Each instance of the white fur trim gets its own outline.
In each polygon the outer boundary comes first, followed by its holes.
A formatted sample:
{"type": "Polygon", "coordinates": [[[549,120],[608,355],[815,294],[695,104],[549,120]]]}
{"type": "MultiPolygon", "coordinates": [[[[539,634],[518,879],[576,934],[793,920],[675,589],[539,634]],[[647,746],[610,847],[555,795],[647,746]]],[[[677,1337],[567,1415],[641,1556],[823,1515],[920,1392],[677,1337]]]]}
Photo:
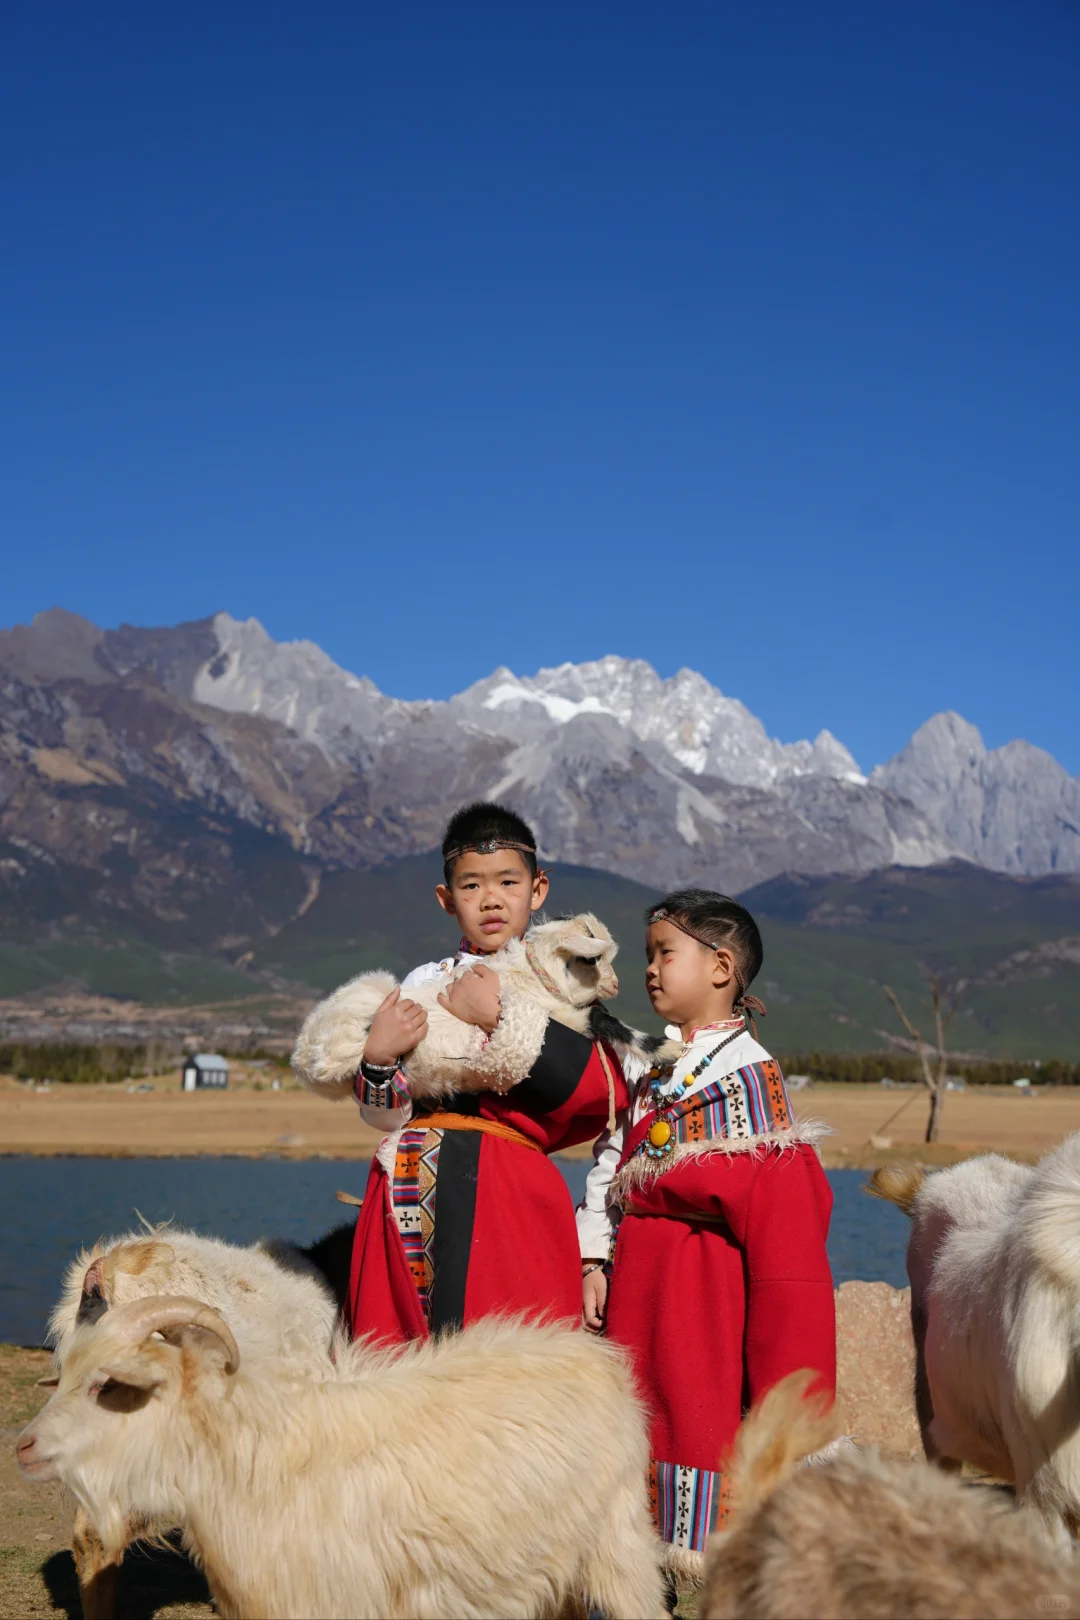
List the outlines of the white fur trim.
{"type": "Polygon", "coordinates": [[[409,1127],[402,1126],[383,1137],[376,1152],[376,1159],[383,1169],[391,1183],[393,1182],[397,1150],[402,1130],[409,1127]]]}
{"type": "Polygon", "coordinates": [[[632,1191],[690,1160],[718,1155],[727,1157],[742,1153],[763,1153],[774,1150],[785,1151],[806,1144],[816,1148],[821,1139],[832,1132],[832,1128],[819,1120],[797,1121],[791,1128],[745,1137],[715,1137],[699,1142],[676,1143],[671,1153],[662,1158],[653,1158],[644,1152],[632,1158],[614,1178],[611,1190],[612,1201],[621,1203],[632,1191]]]}
{"type": "Polygon", "coordinates": [[[358,975],[317,1005],[304,1021],[291,1060],[295,1072],[304,1085],[322,1095],[335,1100],[350,1094],[363,1053],[372,1019],[383,999],[396,987],[397,981],[390,973],[377,971],[358,975]]]}

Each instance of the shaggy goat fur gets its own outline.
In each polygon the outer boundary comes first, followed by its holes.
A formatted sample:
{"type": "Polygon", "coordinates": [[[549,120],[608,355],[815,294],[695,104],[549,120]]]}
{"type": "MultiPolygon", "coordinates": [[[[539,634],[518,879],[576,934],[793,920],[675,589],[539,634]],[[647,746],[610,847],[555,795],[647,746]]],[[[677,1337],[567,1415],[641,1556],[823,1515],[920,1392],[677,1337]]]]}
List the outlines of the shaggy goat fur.
{"type": "MultiPolygon", "coordinates": [[[[649,1059],[677,1054],[678,1048],[634,1031],[595,1006],[617,994],[618,981],[611,964],[618,948],[605,926],[590,913],[534,926],[526,940],[512,940],[486,962],[500,977],[501,1014],[493,1034],[461,1021],[438,1003],[447,981],[440,979],[409,988],[408,996],[428,1012],[427,1033],[403,1061],[413,1096],[438,1098],[463,1090],[504,1092],[528,1073],[538,1058],[549,1018],[582,1033],[610,1041],[621,1054],[632,1049],[649,1059]],[[542,976],[530,965],[530,956],[539,964],[542,976]]],[[[301,1029],[291,1063],[304,1085],[332,1099],[350,1094],[374,1014],[397,981],[388,973],[372,972],[354,978],[313,1009],[301,1029]]],[[[461,964],[454,976],[470,971],[468,964],[461,964]]]]}
{"type": "MultiPolygon", "coordinates": [[[[155,1295],[189,1294],[214,1307],[229,1319],[243,1354],[271,1354],[304,1368],[311,1377],[330,1366],[329,1354],[337,1317],[337,1300],[306,1251],[277,1240],[264,1246],[240,1247],[167,1225],[100,1241],[80,1254],[67,1266],[60,1298],[50,1318],[48,1337],[59,1370],[78,1327],[96,1320],[112,1308],[155,1295]]],[[[142,1517],[129,1521],[124,1535],[108,1554],[86,1511],[78,1507],[73,1530],[72,1549],[85,1620],[110,1620],[115,1611],[117,1570],[128,1544],[173,1529],[173,1521],[158,1524],[142,1517]]],[[[311,1250],[319,1253],[337,1234],[330,1234],[311,1250]]]]}
{"type": "Polygon", "coordinates": [[[60,1364],[77,1327],[114,1308],[151,1295],[186,1295],[200,1300],[226,1315],[244,1355],[270,1353],[300,1361],[310,1370],[326,1362],[337,1319],[337,1305],[325,1280],[305,1258],[304,1251],[281,1243],[243,1247],[167,1224],[116,1238],[101,1240],[75,1257],[67,1267],[59,1300],[50,1317],[47,1340],[60,1364]]]}
{"type": "Polygon", "coordinates": [[[1080,1524],[1080,1134],[1076,1134],[1032,1168],[993,1154],[974,1158],[900,1189],[892,1172],[876,1172],[871,1190],[911,1211],[913,1225],[908,1250],[912,1318],[917,1352],[917,1402],[927,1456],[957,1466],[963,1460],[1015,1485],[1019,1495],[1037,1509],[1048,1526],[1075,1536],[1080,1524]]]}
{"type": "Polygon", "coordinates": [[[706,1555],[705,1586],[699,1612],[703,1620],[938,1620],[1011,1620],[1015,1617],[1077,1612],[1080,1584],[1070,1559],[1048,1544],[1038,1525],[991,1488],[965,1484],[924,1464],[893,1461],[853,1449],[800,1469],[795,1465],[835,1432],[835,1418],[804,1396],[813,1374],[793,1374],[769,1393],[740,1429],[730,1480],[733,1510],[726,1529],[712,1537],[706,1555]]]}
{"type": "Polygon", "coordinates": [[[656,1539],[649,1522],[644,1485],[648,1451],[644,1419],[619,1351],[576,1330],[486,1319],[453,1336],[391,1352],[343,1344],[329,1378],[302,1380],[271,1356],[242,1364],[224,1319],[193,1300],[158,1298],[118,1308],[77,1332],[68,1348],[55,1394],[18,1441],[20,1464],[31,1477],[62,1480],[98,1527],[107,1551],[116,1546],[133,1512],[182,1527],[186,1543],[205,1570],[220,1615],[236,1617],[550,1617],[591,1600],[613,1619],[663,1615],[656,1539]]]}

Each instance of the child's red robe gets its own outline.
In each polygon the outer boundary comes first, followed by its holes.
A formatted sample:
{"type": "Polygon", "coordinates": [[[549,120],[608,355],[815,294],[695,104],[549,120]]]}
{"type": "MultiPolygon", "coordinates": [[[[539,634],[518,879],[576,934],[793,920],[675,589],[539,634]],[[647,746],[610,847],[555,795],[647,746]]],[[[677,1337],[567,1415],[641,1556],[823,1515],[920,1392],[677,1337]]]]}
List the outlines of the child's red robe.
{"type": "MultiPolygon", "coordinates": [[[[616,1219],[607,1314],[607,1336],[626,1347],[651,1418],[650,1489],[657,1527],[673,1564],[692,1567],[725,1509],[723,1465],[746,1409],[789,1372],[810,1367],[830,1392],[835,1388],[835,1319],[833,1286],[826,1248],[832,1194],[814,1148],[793,1120],[779,1067],[748,1033],[737,1035],[692,1093],[662,1112],[672,1127],[672,1148],[665,1158],[648,1154],[649,1131],[659,1118],[644,1084],[639,1089],[634,1121],[617,1135],[622,1154],[607,1197],[616,1219]]],[[[724,1037],[700,1031],[675,1071],[680,1076],[724,1037]]],[[[584,1252],[595,1249],[596,1223],[582,1208],[584,1252]]]]}
{"type": "MultiPolygon", "coordinates": [[[[487,1314],[527,1314],[580,1321],[580,1264],[573,1208],[564,1179],[547,1155],[596,1136],[609,1113],[609,1079],[592,1041],[552,1021],[530,1073],[504,1095],[487,1092],[458,1095],[440,1105],[439,1114],[452,1113],[504,1127],[505,1135],[464,1128],[428,1129],[420,1113],[385,1140],[372,1167],[356,1230],[346,1314],[353,1336],[370,1334],[382,1342],[401,1342],[463,1325],[487,1314]]],[[[625,1108],[628,1096],[616,1056],[607,1053],[619,1108],[625,1108]]]]}

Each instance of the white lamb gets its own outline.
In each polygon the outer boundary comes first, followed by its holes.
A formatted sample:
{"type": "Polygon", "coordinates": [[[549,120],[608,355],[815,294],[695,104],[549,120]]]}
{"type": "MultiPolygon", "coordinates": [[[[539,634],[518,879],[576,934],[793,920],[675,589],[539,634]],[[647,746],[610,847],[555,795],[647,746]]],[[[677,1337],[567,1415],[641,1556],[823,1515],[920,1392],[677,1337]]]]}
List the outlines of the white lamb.
{"type": "MultiPolygon", "coordinates": [[[[436,981],[409,988],[409,997],[427,1010],[427,1034],[403,1062],[413,1096],[438,1098],[463,1090],[505,1091],[527,1074],[539,1055],[549,1018],[612,1045],[621,1053],[632,1049],[650,1057],[676,1052],[667,1043],[631,1030],[598,1004],[615,996],[619,984],[611,963],[618,947],[605,925],[588,913],[535,926],[524,940],[512,940],[487,962],[500,978],[501,1014],[492,1035],[453,1016],[437,1000],[447,981],[436,981]]],[[[302,1027],[292,1059],[294,1069],[305,1085],[333,1099],[349,1094],[376,1010],[397,982],[390,973],[370,971],[349,981],[312,1010],[302,1027]]]]}
{"type": "Polygon", "coordinates": [[[927,1456],[957,1466],[963,1460],[1015,1485],[1049,1525],[1075,1536],[1080,1525],[1080,1278],[1080,1137],[1077,1133],[1034,1167],[1018,1165],[997,1155],[981,1156],[928,1176],[911,1166],[876,1171],[871,1188],[913,1217],[908,1260],[917,1355],[917,1402],[927,1456]]]}
{"type": "Polygon", "coordinates": [[[343,1346],[331,1378],[301,1379],[271,1356],[243,1365],[231,1330],[219,1314],[193,1299],[152,1298],[119,1307],[75,1333],[52,1398],[16,1443],[20,1466],[30,1478],[63,1481],[100,1530],[107,1552],[123,1539],[132,1514],[182,1526],[186,1543],[205,1570],[220,1615],[244,1620],[306,1617],[553,1617],[593,1601],[613,1620],[663,1616],[657,1548],[645,1501],[646,1431],[629,1372],[616,1349],[564,1328],[484,1320],[451,1337],[392,1352],[343,1346]]]}

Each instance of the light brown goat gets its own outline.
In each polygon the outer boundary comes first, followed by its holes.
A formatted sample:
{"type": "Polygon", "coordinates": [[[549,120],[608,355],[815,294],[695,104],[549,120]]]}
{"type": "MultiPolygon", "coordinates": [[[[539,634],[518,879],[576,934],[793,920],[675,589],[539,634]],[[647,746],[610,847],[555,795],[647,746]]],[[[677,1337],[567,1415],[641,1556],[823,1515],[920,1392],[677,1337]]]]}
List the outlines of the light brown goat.
{"type": "Polygon", "coordinates": [[[740,1430],[730,1479],[733,1511],[727,1528],[713,1536],[707,1551],[701,1620],[940,1620],[1003,1620],[1080,1612],[1080,1581],[1068,1556],[1049,1544],[1038,1522],[1016,1509],[1001,1491],[967,1484],[928,1465],[887,1460],[870,1451],[846,1450],[799,1469],[798,1462],[836,1436],[837,1418],[805,1398],[812,1373],[794,1373],[767,1395],[740,1430]]]}

